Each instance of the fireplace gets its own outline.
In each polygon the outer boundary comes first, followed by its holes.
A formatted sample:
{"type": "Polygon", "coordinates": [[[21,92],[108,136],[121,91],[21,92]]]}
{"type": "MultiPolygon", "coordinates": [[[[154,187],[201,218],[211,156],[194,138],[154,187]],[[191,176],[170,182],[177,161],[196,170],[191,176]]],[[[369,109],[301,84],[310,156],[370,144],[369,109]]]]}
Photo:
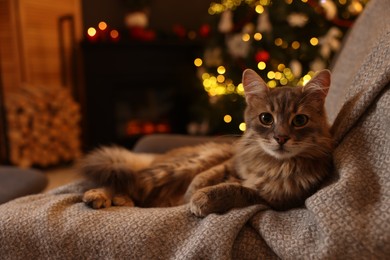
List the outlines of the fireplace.
{"type": "Polygon", "coordinates": [[[143,135],[157,133],[186,133],[187,126],[191,119],[190,111],[191,103],[196,101],[197,96],[202,92],[198,86],[199,82],[193,62],[201,50],[201,45],[193,41],[174,40],[176,41],[130,42],[125,41],[116,43],[102,42],[97,43],[83,42],[82,47],[85,80],[84,107],[84,121],[85,149],[89,150],[98,146],[114,144],[130,147],[143,135]]]}

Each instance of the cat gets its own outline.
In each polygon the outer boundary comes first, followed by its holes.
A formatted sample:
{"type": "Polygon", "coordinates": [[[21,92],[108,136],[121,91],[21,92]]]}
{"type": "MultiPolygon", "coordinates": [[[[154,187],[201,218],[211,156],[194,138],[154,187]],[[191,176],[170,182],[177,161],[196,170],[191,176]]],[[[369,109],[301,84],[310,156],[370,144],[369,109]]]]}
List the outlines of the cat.
{"type": "Polygon", "coordinates": [[[332,160],[333,142],[324,106],[324,101],[329,89],[331,76],[329,70],[323,70],[316,74],[305,86],[269,88],[260,76],[253,70],[245,69],[242,78],[247,106],[244,113],[246,130],[242,137],[231,142],[222,143],[212,142],[190,147],[177,148],[164,154],[138,154],[121,147],[106,147],[100,148],[87,155],[81,163],[81,171],[85,177],[93,181],[98,187],[87,191],[83,195],[83,202],[96,209],[108,207],[112,205],[121,206],[160,207],[173,206],[188,203],[190,211],[198,217],[204,217],[212,213],[223,213],[233,208],[238,208],[263,203],[276,210],[285,210],[303,205],[305,199],[316,191],[325,178],[329,176],[332,169],[332,160]]]}

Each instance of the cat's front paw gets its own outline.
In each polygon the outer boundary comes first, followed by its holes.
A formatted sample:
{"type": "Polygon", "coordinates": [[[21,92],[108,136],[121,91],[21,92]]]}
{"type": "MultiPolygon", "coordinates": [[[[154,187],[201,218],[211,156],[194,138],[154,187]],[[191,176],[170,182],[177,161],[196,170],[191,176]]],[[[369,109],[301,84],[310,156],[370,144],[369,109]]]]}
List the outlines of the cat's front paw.
{"type": "Polygon", "coordinates": [[[111,201],[110,197],[104,189],[92,189],[85,192],[82,199],[85,204],[86,202],[86,204],[94,209],[107,208],[111,206],[111,201]]]}
{"type": "Polygon", "coordinates": [[[198,217],[204,217],[208,215],[209,213],[208,205],[209,203],[209,199],[206,192],[198,191],[191,197],[189,205],[191,213],[198,217]]]}

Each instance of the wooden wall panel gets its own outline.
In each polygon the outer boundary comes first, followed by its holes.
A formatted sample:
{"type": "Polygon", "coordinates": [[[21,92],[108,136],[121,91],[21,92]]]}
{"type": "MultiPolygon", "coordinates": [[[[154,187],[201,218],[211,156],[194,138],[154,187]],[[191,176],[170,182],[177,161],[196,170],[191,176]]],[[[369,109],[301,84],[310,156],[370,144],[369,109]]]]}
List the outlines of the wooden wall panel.
{"type": "MultiPolygon", "coordinates": [[[[68,15],[73,15],[75,19],[75,26],[76,40],[80,40],[82,36],[81,11],[81,5],[80,0],[63,0],[59,1],[45,0],[0,0],[0,45],[3,79],[6,92],[14,88],[19,86],[21,82],[26,82],[33,85],[40,84],[48,86],[61,84],[60,54],[59,47],[58,20],[61,16],[68,15]]],[[[70,38],[67,36],[65,39],[65,48],[67,53],[71,53],[70,38]]],[[[66,35],[69,35],[69,30],[65,30],[66,35]]]]}
{"type": "Polygon", "coordinates": [[[21,73],[20,54],[18,46],[19,40],[17,26],[17,18],[16,1],[6,0],[0,0],[0,65],[2,76],[4,91],[7,92],[20,85],[22,72],[21,73]]]}

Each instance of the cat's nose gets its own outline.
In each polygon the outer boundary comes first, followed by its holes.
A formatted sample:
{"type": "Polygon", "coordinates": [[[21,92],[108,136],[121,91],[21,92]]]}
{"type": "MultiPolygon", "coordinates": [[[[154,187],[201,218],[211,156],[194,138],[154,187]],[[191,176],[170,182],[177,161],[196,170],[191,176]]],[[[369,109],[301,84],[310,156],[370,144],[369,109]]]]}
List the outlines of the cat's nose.
{"type": "Polygon", "coordinates": [[[290,138],[290,137],[283,135],[278,135],[274,136],[274,138],[277,142],[278,144],[282,145],[286,143],[290,138]]]}

